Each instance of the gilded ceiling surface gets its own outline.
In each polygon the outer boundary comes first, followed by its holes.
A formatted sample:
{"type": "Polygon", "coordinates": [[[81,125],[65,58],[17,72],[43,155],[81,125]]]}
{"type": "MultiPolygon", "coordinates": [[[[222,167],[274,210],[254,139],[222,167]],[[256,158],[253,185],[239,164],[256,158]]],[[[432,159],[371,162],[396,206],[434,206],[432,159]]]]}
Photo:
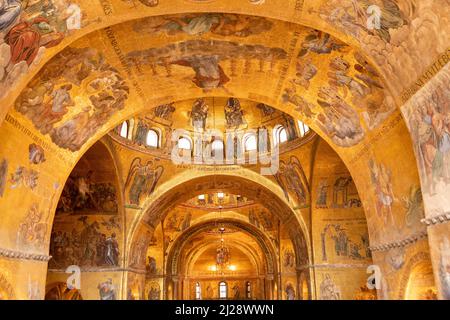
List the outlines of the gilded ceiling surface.
{"type": "MultiPolygon", "coordinates": [[[[78,257],[89,271],[105,268],[111,273],[101,284],[106,288],[111,281],[125,283],[115,269],[142,264],[156,228],[165,227],[174,209],[213,212],[221,202],[208,194],[228,193],[224,206],[231,211],[250,207],[257,201],[285,225],[299,264],[307,265],[313,255],[343,263],[372,259],[386,274],[382,297],[412,295],[405,288],[412,270],[430,270],[430,266],[416,268],[414,263],[431,261],[440,298],[450,296],[447,267],[449,254],[448,223],[450,179],[450,108],[448,104],[450,0],[207,0],[90,0],[0,0],[0,135],[0,212],[0,272],[0,297],[40,297],[47,267],[31,265],[55,256],[49,265],[58,268],[78,257]],[[277,173],[267,177],[259,174],[260,165],[180,166],[169,161],[171,131],[181,129],[191,132],[198,122],[203,130],[236,131],[283,125],[297,132],[298,120],[310,127],[315,134],[284,144],[277,173]],[[113,254],[84,256],[82,252],[62,252],[52,230],[54,218],[62,233],[73,232],[67,238],[89,251],[87,236],[91,231],[97,242],[109,245],[113,254]],[[12,272],[18,265],[1,257],[22,256],[31,261],[24,270],[37,270],[33,278],[12,272]],[[150,128],[156,128],[160,139],[153,150],[140,141],[150,128]],[[117,129],[125,122],[131,130],[124,138],[117,129]],[[355,227],[358,232],[348,232],[339,219],[355,227]],[[338,238],[334,252],[329,244],[338,238]],[[339,248],[345,242],[353,251],[339,248]],[[13,290],[11,283],[27,289],[13,290]]],[[[347,286],[333,271],[321,270],[314,274],[317,299],[341,297],[337,289],[329,296],[325,289],[347,286]]],[[[293,298],[291,269],[277,295],[293,298]]],[[[246,226],[256,233],[262,230],[248,212],[246,226]]],[[[150,286],[155,297],[163,284],[154,280],[150,286]]],[[[137,276],[128,278],[130,282],[140,282],[137,276]]],[[[89,288],[89,296],[98,289],[89,288]]]]}

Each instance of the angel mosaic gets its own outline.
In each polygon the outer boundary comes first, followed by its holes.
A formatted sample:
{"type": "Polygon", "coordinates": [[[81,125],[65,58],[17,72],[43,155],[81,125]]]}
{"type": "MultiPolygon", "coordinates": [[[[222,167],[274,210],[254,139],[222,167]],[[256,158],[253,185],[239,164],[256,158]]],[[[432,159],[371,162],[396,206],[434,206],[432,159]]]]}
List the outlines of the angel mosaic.
{"type": "Polygon", "coordinates": [[[129,173],[126,182],[125,187],[128,191],[129,199],[130,204],[138,206],[143,197],[151,195],[155,189],[158,182],[162,175],[164,171],[163,166],[155,166],[153,161],[149,161],[144,165],[141,158],[136,158],[131,162],[129,173]]]}
{"type": "Polygon", "coordinates": [[[293,155],[288,162],[284,161],[280,161],[280,165],[278,173],[275,176],[278,183],[283,190],[285,195],[287,199],[290,199],[291,195],[295,195],[295,199],[298,203],[302,205],[306,205],[307,203],[308,183],[305,174],[298,158],[293,155]]]}

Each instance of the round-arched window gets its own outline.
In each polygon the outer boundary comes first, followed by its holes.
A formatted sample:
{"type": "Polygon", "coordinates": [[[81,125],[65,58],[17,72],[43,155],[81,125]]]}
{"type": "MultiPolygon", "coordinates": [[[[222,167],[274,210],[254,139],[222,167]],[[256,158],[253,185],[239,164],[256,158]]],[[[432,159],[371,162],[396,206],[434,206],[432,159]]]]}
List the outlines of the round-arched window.
{"type": "Polygon", "coordinates": [[[119,135],[124,138],[127,139],[128,139],[129,128],[129,124],[128,121],[124,121],[121,126],[119,131],[119,135]]]}
{"type": "Polygon", "coordinates": [[[146,142],[147,146],[158,148],[159,146],[159,136],[158,132],[152,129],[150,129],[147,134],[146,142]]]}
{"type": "Polygon", "coordinates": [[[257,144],[258,146],[257,139],[257,138],[255,134],[249,134],[244,137],[244,145],[245,151],[253,151],[257,150],[257,144]]]}
{"type": "Polygon", "coordinates": [[[190,139],[186,137],[180,137],[178,141],[178,149],[188,150],[192,150],[192,144],[190,139]]]}
{"type": "Polygon", "coordinates": [[[220,282],[219,285],[219,299],[227,299],[228,289],[227,283],[225,282],[220,282]]]}
{"type": "Polygon", "coordinates": [[[196,300],[200,300],[202,299],[201,296],[201,287],[200,283],[197,282],[195,288],[195,292],[196,300]]]}
{"type": "Polygon", "coordinates": [[[301,121],[298,120],[298,125],[300,136],[301,137],[305,137],[310,131],[310,130],[309,126],[308,126],[301,121]]]}
{"type": "Polygon", "coordinates": [[[274,140],[274,145],[280,144],[288,141],[288,137],[287,132],[285,127],[281,125],[279,125],[275,127],[273,132],[274,140]]]}

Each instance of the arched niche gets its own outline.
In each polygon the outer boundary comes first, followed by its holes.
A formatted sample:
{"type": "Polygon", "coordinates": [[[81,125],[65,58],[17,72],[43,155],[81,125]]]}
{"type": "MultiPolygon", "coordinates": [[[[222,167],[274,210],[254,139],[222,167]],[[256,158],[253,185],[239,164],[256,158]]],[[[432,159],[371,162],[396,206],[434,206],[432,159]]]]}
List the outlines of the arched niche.
{"type": "MultiPolygon", "coordinates": [[[[172,244],[169,250],[167,262],[167,269],[166,273],[168,277],[166,283],[167,288],[169,283],[172,282],[172,286],[178,286],[178,290],[173,292],[179,297],[182,294],[181,289],[180,282],[183,277],[187,276],[189,272],[189,265],[193,262],[189,257],[189,249],[185,248],[192,242],[190,241],[204,232],[216,228],[218,222],[212,221],[197,224],[184,231],[182,235],[172,244]],[[173,284],[173,278],[176,278],[176,282],[173,284]]],[[[246,234],[258,243],[259,250],[262,250],[262,256],[257,258],[251,258],[252,254],[248,251],[252,248],[245,248],[242,244],[238,244],[249,258],[249,259],[258,261],[262,259],[263,264],[258,267],[258,262],[255,266],[260,273],[258,275],[265,278],[269,276],[274,277],[277,273],[278,268],[277,264],[277,260],[273,244],[262,231],[248,223],[245,223],[239,220],[228,219],[224,219],[219,222],[220,227],[227,229],[235,229],[246,234]]],[[[265,292],[265,298],[272,297],[272,293],[265,292]]],[[[212,245],[207,245],[202,250],[206,250],[212,245]]],[[[211,278],[220,281],[220,276],[211,278]]],[[[178,297],[176,296],[167,296],[170,299],[178,297]]],[[[197,258],[203,253],[197,252],[197,258]]],[[[273,283],[269,286],[273,291],[273,283]]],[[[263,282],[261,285],[265,286],[267,284],[263,282]]],[[[263,290],[266,291],[266,286],[263,290]]]]}

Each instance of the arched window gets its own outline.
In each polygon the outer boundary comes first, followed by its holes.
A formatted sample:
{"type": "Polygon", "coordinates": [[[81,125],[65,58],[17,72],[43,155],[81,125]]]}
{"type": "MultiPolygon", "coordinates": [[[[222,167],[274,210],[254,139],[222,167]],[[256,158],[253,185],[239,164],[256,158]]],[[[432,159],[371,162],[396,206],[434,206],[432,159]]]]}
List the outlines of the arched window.
{"type": "Polygon", "coordinates": [[[121,126],[120,129],[119,133],[121,137],[126,138],[124,139],[128,139],[129,125],[128,121],[124,121],[121,126]]]}
{"type": "Polygon", "coordinates": [[[224,145],[223,141],[219,140],[214,140],[212,144],[212,156],[215,157],[217,153],[218,154],[224,154],[224,145]]]}
{"type": "Polygon", "coordinates": [[[146,142],[147,146],[158,148],[159,146],[159,136],[158,132],[152,129],[150,129],[147,134],[146,142]]]}
{"type": "Polygon", "coordinates": [[[179,149],[188,150],[192,150],[192,144],[190,139],[186,137],[180,137],[178,141],[178,147],[179,149]]]}
{"type": "Polygon", "coordinates": [[[244,145],[245,151],[253,151],[257,150],[257,138],[255,134],[249,134],[244,137],[244,145]]]}
{"type": "Polygon", "coordinates": [[[205,205],[206,203],[206,198],[204,194],[203,195],[199,195],[198,198],[198,203],[202,205],[205,205]]]}
{"type": "Polygon", "coordinates": [[[202,299],[201,296],[201,287],[200,283],[197,282],[195,288],[195,292],[196,300],[200,300],[202,299]]]}
{"type": "Polygon", "coordinates": [[[300,136],[301,137],[307,136],[306,135],[310,130],[309,126],[308,126],[302,122],[300,121],[298,121],[298,124],[300,136]]]}
{"type": "Polygon", "coordinates": [[[246,283],[246,298],[248,299],[252,299],[251,284],[249,281],[247,282],[246,283]]]}
{"type": "Polygon", "coordinates": [[[274,140],[274,145],[280,144],[285,142],[288,141],[288,136],[285,127],[279,125],[275,127],[273,132],[274,140]]]}
{"type": "Polygon", "coordinates": [[[220,282],[219,285],[219,299],[227,299],[228,290],[226,282],[220,282]]]}

